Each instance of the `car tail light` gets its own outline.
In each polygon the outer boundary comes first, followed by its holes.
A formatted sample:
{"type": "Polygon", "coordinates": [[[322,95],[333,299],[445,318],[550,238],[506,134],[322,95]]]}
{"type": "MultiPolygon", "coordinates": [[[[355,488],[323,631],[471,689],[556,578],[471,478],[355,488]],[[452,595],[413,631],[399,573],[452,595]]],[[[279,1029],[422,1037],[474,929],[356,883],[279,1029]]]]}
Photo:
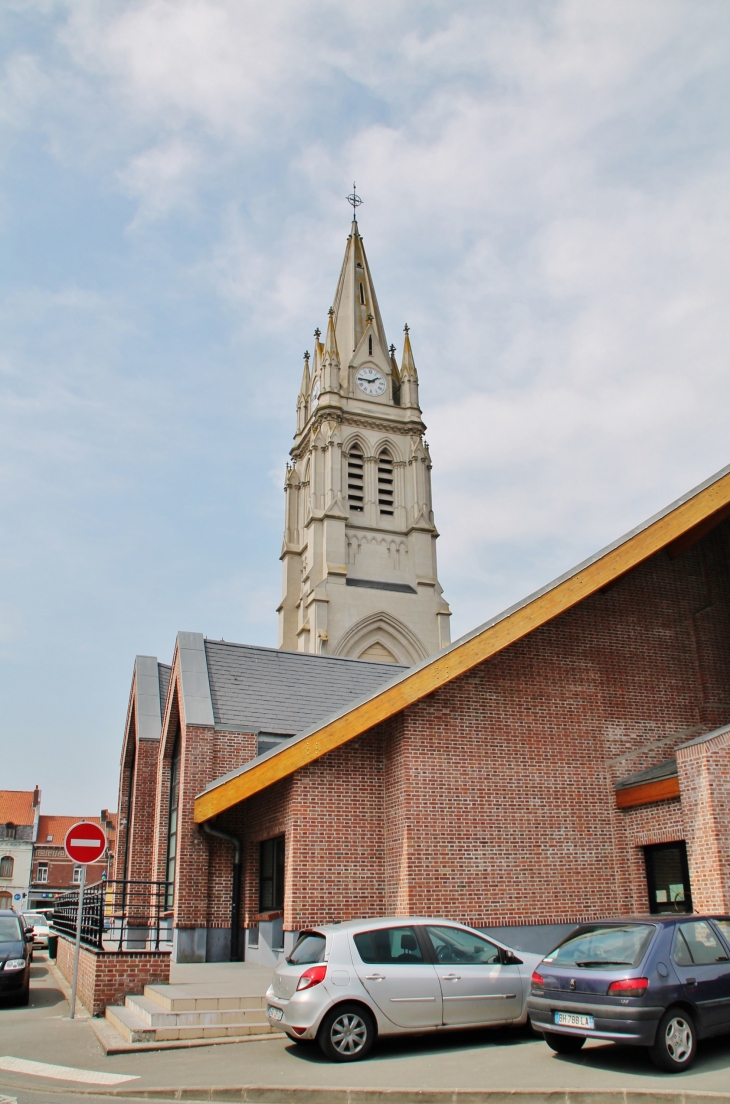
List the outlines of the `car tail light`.
{"type": "Polygon", "coordinates": [[[544,979],[537,971],[533,971],[531,978],[532,987],[539,988],[544,988],[544,979]]]}
{"type": "Polygon", "coordinates": [[[623,979],[613,982],[608,986],[607,995],[618,995],[624,997],[640,997],[644,995],[648,987],[649,983],[648,977],[623,979]]]}
{"type": "Polygon", "coordinates": [[[327,967],[326,965],[317,965],[309,968],[302,973],[297,984],[297,991],[308,989],[321,983],[325,978],[327,967]]]}

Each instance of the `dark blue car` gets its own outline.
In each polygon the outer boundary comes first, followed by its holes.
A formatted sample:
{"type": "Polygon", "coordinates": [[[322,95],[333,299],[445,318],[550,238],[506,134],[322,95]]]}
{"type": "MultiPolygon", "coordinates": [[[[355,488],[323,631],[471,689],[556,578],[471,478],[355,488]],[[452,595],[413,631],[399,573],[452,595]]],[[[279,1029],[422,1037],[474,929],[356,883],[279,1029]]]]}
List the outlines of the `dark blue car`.
{"type": "Polygon", "coordinates": [[[698,1040],[730,1031],[730,916],[671,915],[591,923],[580,926],[542,961],[532,975],[531,994],[526,1005],[533,1028],[544,1034],[545,1040],[554,1051],[566,1054],[578,1052],[588,1037],[648,1048],[653,1062],[660,1068],[674,1073],[687,1069],[694,1059],[698,1040]]]}

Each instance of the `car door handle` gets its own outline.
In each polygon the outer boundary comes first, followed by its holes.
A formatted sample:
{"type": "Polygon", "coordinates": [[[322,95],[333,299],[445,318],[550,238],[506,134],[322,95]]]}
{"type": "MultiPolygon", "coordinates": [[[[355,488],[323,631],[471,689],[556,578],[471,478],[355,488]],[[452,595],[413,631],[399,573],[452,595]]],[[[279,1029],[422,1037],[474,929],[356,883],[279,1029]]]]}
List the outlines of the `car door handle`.
{"type": "Polygon", "coordinates": [[[685,982],[689,985],[695,985],[696,983],[696,978],[692,977],[688,977],[685,982]]]}
{"type": "Polygon", "coordinates": [[[385,975],[379,974],[374,974],[370,975],[366,975],[366,980],[373,980],[378,981],[386,979],[385,975]]]}
{"type": "Polygon", "coordinates": [[[461,975],[451,974],[446,975],[442,975],[442,980],[451,981],[461,980],[461,975]]]}

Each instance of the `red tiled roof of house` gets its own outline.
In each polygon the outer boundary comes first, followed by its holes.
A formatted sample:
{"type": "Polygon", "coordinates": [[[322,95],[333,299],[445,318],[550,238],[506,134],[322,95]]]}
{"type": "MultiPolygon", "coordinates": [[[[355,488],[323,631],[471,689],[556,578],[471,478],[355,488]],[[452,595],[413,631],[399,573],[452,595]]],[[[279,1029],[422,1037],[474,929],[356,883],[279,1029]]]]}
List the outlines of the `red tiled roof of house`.
{"type": "MultiPolygon", "coordinates": [[[[62,846],[68,831],[73,825],[82,821],[93,823],[102,826],[99,817],[63,816],[41,815],[39,820],[38,839],[39,844],[51,843],[62,846]]],[[[114,833],[107,830],[107,839],[113,839],[114,833]]]]}
{"type": "Polygon", "coordinates": [[[33,825],[35,820],[34,791],[0,790],[0,824],[33,825]]]}

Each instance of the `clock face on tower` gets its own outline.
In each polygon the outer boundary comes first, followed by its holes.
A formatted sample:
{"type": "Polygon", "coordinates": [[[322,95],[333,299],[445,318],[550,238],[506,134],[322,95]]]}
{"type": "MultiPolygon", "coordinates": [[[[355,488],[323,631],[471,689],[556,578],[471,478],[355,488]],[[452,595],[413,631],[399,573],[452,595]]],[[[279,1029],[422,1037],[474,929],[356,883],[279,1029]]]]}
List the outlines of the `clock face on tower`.
{"type": "Polygon", "coordinates": [[[386,381],[382,374],[373,367],[364,367],[357,373],[356,382],[361,391],[367,395],[373,397],[382,395],[386,389],[386,381]]]}

